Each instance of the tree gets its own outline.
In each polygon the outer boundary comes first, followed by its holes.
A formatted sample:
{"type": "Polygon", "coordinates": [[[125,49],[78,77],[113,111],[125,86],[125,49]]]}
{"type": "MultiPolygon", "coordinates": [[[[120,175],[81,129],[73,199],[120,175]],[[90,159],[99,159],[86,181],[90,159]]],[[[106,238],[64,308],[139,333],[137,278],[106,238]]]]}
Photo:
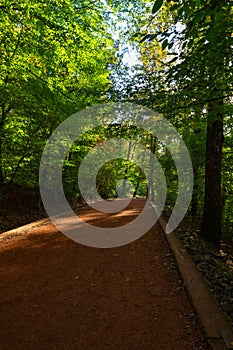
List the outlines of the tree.
{"type": "Polygon", "coordinates": [[[1,109],[0,120],[0,184],[15,180],[36,184],[40,155],[46,140],[57,125],[68,116],[90,104],[96,103],[103,100],[106,96],[106,91],[109,85],[109,74],[108,65],[114,62],[114,56],[113,41],[107,29],[105,7],[100,0],[94,4],[87,0],[75,2],[69,0],[53,1],[24,0],[16,2],[6,1],[0,5],[0,25],[1,35],[0,42],[1,54],[0,77],[0,105],[1,109]],[[28,174],[33,168],[33,174],[28,174]]]}
{"type": "Polygon", "coordinates": [[[166,78],[169,94],[173,96],[167,98],[168,103],[175,100],[177,108],[188,108],[196,106],[200,106],[206,118],[207,124],[205,177],[205,195],[201,234],[219,248],[221,235],[222,202],[221,195],[221,178],[223,135],[223,124],[225,112],[225,104],[232,94],[232,34],[233,30],[231,21],[232,9],[228,0],[218,1],[214,0],[175,2],[157,0],[154,4],[152,11],[154,15],[160,10],[164,11],[170,18],[165,27],[152,33],[145,35],[143,40],[152,40],[157,39],[161,44],[163,49],[174,56],[171,60],[167,60],[166,67],[163,72],[163,82],[166,78]]]}

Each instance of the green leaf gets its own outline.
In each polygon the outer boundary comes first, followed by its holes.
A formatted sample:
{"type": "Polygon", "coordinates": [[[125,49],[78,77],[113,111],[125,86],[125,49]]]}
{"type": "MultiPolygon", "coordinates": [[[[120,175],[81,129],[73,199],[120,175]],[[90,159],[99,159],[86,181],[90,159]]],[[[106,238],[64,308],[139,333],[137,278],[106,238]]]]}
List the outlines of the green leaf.
{"type": "Polygon", "coordinates": [[[194,25],[195,24],[201,21],[206,15],[205,11],[201,11],[199,12],[195,15],[195,16],[193,20],[194,25]]]}
{"type": "Polygon", "coordinates": [[[174,43],[172,41],[170,44],[169,42],[168,48],[169,50],[173,48],[174,43]]]}
{"type": "Polygon", "coordinates": [[[162,44],[162,50],[164,50],[168,45],[168,41],[169,40],[165,39],[162,44]]]}
{"type": "Polygon", "coordinates": [[[163,0],[156,0],[153,6],[152,10],[152,14],[155,14],[161,7],[163,3],[163,0]]]}
{"type": "Polygon", "coordinates": [[[150,34],[146,34],[140,41],[141,44],[143,42],[150,38],[150,34]]]}
{"type": "Polygon", "coordinates": [[[192,38],[188,43],[188,48],[191,48],[193,46],[194,42],[194,40],[192,38]]]}
{"type": "Polygon", "coordinates": [[[157,37],[157,33],[155,34],[151,34],[148,40],[151,41],[157,37]]]}
{"type": "Polygon", "coordinates": [[[156,33],[152,34],[147,34],[140,40],[140,44],[141,43],[147,40],[150,41],[151,41],[155,38],[156,38],[158,34],[156,33]]]}
{"type": "Polygon", "coordinates": [[[174,62],[178,59],[178,57],[174,57],[173,59],[168,62],[170,64],[174,62]]]}
{"type": "Polygon", "coordinates": [[[180,4],[176,4],[175,2],[175,4],[171,6],[170,11],[172,12],[177,10],[181,5],[180,4]]]}

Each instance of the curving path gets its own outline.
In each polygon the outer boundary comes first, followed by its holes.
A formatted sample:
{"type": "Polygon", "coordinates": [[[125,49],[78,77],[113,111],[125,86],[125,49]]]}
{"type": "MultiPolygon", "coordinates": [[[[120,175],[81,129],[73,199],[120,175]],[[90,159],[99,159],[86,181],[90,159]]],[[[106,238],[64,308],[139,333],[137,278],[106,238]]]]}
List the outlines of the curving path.
{"type": "MultiPolygon", "coordinates": [[[[1,241],[0,248],[0,350],[7,350],[129,350],[188,350],[207,349],[194,313],[189,301],[174,260],[159,225],[154,227],[140,239],[125,246],[109,249],[97,249],[80,245],[70,240],[57,231],[52,224],[46,223],[21,234],[1,241]]],[[[101,227],[121,225],[133,219],[143,207],[145,201],[133,200],[130,206],[120,215],[104,215],[87,208],[80,210],[79,214],[86,220],[101,227]]]]}

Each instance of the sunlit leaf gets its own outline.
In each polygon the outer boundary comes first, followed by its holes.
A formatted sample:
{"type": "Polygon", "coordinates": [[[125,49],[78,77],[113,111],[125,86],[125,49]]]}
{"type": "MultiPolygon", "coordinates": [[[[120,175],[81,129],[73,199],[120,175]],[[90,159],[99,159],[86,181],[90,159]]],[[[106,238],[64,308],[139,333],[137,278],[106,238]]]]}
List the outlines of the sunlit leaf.
{"type": "Polygon", "coordinates": [[[152,14],[154,14],[160,9],[163,4],[163,0],[156,0],[153,6],[152,10],[152,14]]]}

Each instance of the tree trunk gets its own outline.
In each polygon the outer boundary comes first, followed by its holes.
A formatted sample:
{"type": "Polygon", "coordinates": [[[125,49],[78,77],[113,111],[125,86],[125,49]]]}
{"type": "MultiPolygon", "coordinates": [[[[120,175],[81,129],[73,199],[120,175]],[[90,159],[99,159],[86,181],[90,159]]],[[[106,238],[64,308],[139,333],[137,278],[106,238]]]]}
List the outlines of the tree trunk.
{"type": "Polygon", "coordinates": [[[136,185],[133,195],[133,198],[137,197],[136,196],[140,185],[142,173],[141,168],[140,171],[136,185]]]}
{"type": "Polygon", "coordinates": [[[152,136],[151,134],[150,139],[150,175],[148,183],[148,194],[149,198],[153,203],[155,199],[154,176],[154,172],[153,155],[155,155],[156,147],[156,139],[153,134],[152,136]]]}
{"type": "Polygon", "coordinates": [[[10,107],[6,112],[4,104],[3,106],[2,104],[1,108],[1,112],[2,112],[0,116],[0,186],[4,184],[4,175],[3,171],[2,156],[3,137],[3,131],[5,123],[6,115],[10,109],[10,107]]]}
{"type": "Polygon", "coordinates": [[[191,205],[191,216],[193,217],[197,217],[198,211],[198,184],[196,176],[196,172],[194,168],[194,183],[192,196],[191,205]]]}
{"type": "Polygon", "coordinates": [[[123,180],[122,189],[123,196],[127,195],[126,194],[126,181],[128,177],[127,176],[129,169],[129,162],[131,153],[132,145],[132,140],[130,140],[129,143],[127,157],[127,165],[125,171],[125,175],[123,180]]]}
{"type": "Polygon", "coordinates": [[[218,100],[209,102],[208,107],[207,137],[206,144],[206,158],[205,181],[205,188],[204,209],[201,227],[201,232],[202,236],[212,243],[218,248],[220,247],[222,216],[221,182],[222,151],[223,139],[223,121],[224,113],[223,98],[218,100]]]}
{"type": "Polygon", "coordinates": [[[2,142],[1,129],[0,131],[0,185],[1,187],[4,183],[4,178],[2,166],[2,142]]]}

